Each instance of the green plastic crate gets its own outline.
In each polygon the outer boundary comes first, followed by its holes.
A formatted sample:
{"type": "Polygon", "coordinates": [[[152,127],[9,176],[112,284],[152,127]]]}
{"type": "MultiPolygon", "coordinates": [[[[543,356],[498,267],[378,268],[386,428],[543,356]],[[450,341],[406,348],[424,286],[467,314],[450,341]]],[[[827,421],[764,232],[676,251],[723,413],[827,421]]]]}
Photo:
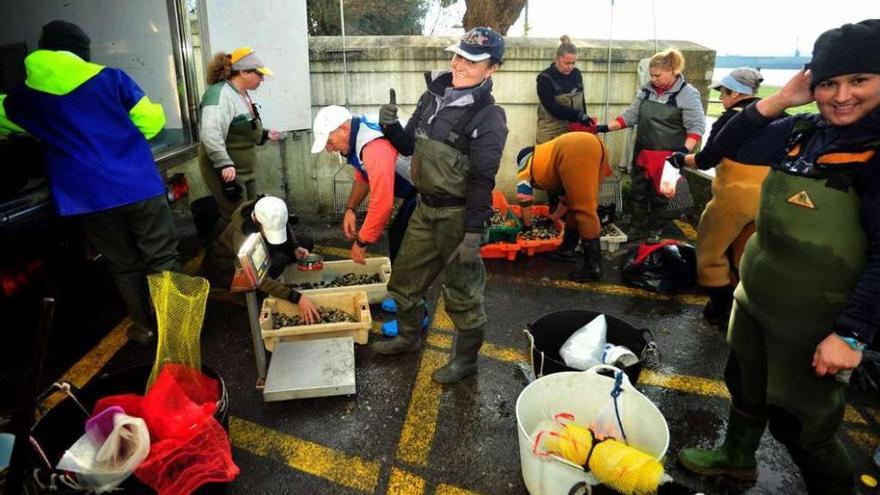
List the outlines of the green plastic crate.
{"type": "Polygon", "coordinates": [[[512,211],[508,210],[505,218],[515,221],[515,227],[490,227],[488,230],[488,242],[490,243],[503,242],[516,243],[517,234],[521,231],[521,224],[519,219],[512,211]]]}

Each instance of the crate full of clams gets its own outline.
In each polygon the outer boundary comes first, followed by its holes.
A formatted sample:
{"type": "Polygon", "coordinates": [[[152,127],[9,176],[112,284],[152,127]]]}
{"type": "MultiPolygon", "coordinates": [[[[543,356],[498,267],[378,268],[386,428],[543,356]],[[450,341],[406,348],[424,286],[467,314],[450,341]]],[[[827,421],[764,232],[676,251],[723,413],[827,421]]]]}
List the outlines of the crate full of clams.
{"type": "Polygon", "coordinates": [[[259,319],[263,339],[266,349],[272,352],[277,342],[300,340],[309,340],[334,337],[351,336],[356,344],[367,344],[372,321],[366,293],[362,290],[332,293],[312,294],[308,296],[318,309],[320,320],[307,325],[301,314],[299,306],[286,300],[269,297],[264,300],[259,319]]]}
{"type": "Polygon", "coordinates": [[[387,285],[391,274],[391,263],[388,257],[366,258],[366,264],[360,265],[350,260],[330,261],[324,261],[322,270],[306,271],[299,271],[294,263],[286,269],[281,279],[283,283],[307,295],[328,294],[363,291],[366,293],[369,304],[378,304],[388,297],[387,285]]]}

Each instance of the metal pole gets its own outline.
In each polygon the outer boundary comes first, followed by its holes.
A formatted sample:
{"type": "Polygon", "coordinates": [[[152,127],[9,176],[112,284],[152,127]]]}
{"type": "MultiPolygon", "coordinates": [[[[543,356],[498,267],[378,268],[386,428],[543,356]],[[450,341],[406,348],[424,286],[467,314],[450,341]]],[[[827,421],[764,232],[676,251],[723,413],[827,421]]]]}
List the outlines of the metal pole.
{"type": "Polygon", "coordinates": [[[342,47],[344,90],[345,107],[348,108],[350,103],[349,98],[349,86],[347,65],[346,44],[345,25],[344,6],[343,4],[344,0],[339,0],[341,25],[342,47]]]}
{"type": "Polygon", "coordinates": [[[265,384],[267,373],[267,364],[266,351],[262,339],[261,330],[259,326],[259,309],[255,290],[248,290],[245,294],[248,312],[248,317],[257,370],[257,388],[262,388],[265,384]]]}
{"type": "MultiPolygon", "coordinates": [[[[614,0],[611,0],[611,4],[609,24],[609,32],[607,56],[607,70],[606,77],[605,96],[604,119],[605,123],[607,124],[609,118],[610,98],[611,70],[611,61],[613,33],[613,18],[614,0]]],[[[603,136],[603,143],[606,142],[607,136],[606,132],[603,136]]]]}

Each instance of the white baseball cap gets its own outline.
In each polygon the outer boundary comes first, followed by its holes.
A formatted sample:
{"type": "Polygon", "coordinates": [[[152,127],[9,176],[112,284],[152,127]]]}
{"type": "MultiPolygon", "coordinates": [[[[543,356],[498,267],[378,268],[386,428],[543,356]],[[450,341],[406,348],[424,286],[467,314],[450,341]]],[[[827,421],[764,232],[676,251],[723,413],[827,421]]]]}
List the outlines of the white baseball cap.
{"type": "Polygon", "coordinates": [[[253,217],[262,227],[262,231],[266,240],[269,244],[278,245],[287,242],[287,232],[288,210],[286,204],[282,199],[270,196],[266,196],[258,200],[254,206],[253,217]]]}
{"type": "Polygon", "coordinates": [[[344,107],[335,105],[331,105],[320,110],[315,117],[313,126],[314,142],[311,151],[313,153],[318,153],[324,150],[330,135],[333,132],[346,122],[352,119],[352,114],[344,107]]]}

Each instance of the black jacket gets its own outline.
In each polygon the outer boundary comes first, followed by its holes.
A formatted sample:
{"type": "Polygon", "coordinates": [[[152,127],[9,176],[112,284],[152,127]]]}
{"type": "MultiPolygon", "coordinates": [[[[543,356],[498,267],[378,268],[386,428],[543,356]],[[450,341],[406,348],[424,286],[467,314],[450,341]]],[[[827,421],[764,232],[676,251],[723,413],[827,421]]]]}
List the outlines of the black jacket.
{"type": "Polygon", "coordinates": [[[492,211],[492,191],[508,133],[505,111],[495,101],[491,94],[493,80],[489,79],[474,88],[453,91],[451,73],[447,72],[427,74],[428,90],[421,96],[405,129],[399,125],[382,127],[384,134],[401,154],[408,156],[413,153],[416,133],[437,141],[445,142],[451,130],[468,114],[473,106],[482,107],[464,127],[461,135],[467,137],[458,141],[458,150],[469,155],[470,169],[467,182],[465,232],[483,232],[492,211]],[[453,101],[460,103],[466,101],[472,103],[457,105],[453,101]]]}
{"type": "MultiPolygon", "coordinates": [[[[557,103],[554,97],[559,94],[568,94],[575,90],[584,92],[584,86],[581,73],[576,67],[568,76],[561,74],[552,64],[537,76],[537,91],[540,102],[550,114],[559,119],[574,122],[579,121],[581,117],[581,111],[557,103]]],[[[584,113],[588,113],[586,104],[584,100],[584,113]]]]}
{"type": "MultiPolygon", "coordinates": [[[[771,164],[775,167],[783,161],[787,139],[795,123],[801,118],[814,121],[818,129],[810,139],[811,144],[818,140],[827,145],[832,142],[844,148],[851,145],[860,148],[862,143],[880,141],[880,107],[853,125],[845,127],[830,126],[821,121],[821,115],[809,114],[797,115],[773,121],[762,116],[753,103],[729,121],[715,140],[715,146],[721,154],[747,164],[771,164]]],[[[880,154],[875,154],[859,171],[854,185],[862,200],[861,215],[868,243],[866,266],[842,311],[835,322],[833,331],[843,336],[853,337],[862,342],[871,343],[880,328],[880,154]]]]}
{"type": "Polygon", "coordinates": [[[760,98],[754,97],[741,100],[735,103],[731,108],[726,110],[712,125],[709,137],[705,142],[700,152],[695,154],[695,159],[697,167],[701,170],[707,170],[716,166],[722,158],[722,156],[715,147],[715,141],[721,130],[727,123],[731,119],[746,107],[752,103],[756,102],[760,98]]]}

